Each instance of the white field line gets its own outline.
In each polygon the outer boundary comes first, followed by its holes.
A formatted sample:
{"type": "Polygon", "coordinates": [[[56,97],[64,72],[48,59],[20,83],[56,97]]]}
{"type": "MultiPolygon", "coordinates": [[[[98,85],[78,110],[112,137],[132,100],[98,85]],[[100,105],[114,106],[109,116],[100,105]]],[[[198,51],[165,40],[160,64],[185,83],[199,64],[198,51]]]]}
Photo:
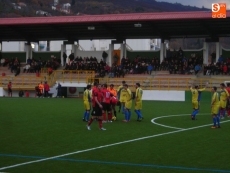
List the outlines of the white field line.
{"type": "MultiPolygon", "coordinates": [[[[158,137],[181,132],[186,131],[187,131],[204,127],[213,125],[211,124],[207,124],[205,125],[183,129],[175,131],[163,133],[149,136],[138,138],[130,140],[119,142],[111,144],[100,146],[93,148],[91,148],[74,152],[70,153],[68,153],[51,157],[43,158],[45,159],[40,159],[32,161],[21,163],[13,165],[0,168],[0,171],[21,166],[25,165],[29,165],[29,164],[41,162],[54,159],[63,157],[80,153],[82,153],[86,152],[103,148],[111,147],[112,146],[119,145],[136,141],[138,141],[146,139],[158,137]]],[[[230,120],[226,120],[228,121],[223,121],[222,123],[230,122],[230,120]]]]}
{"type": "MultiPolygon", "coordinates": [[[[163,127],[170,128],[178,130],[182,129],[184,128],[180,128],[171,126],[164,125],[159,123],[157,123],[154,121],[161,118],[165,118],[179,116],[183,116],[187,115],[185,116],[190,115],[192,114],[180,114],[178,115],[170,115],[157,117],[151,120],[152,123],[163,127]]],[[[204,113],[202,114],[198,114],[201,115],[206,115],[209,113],[204,113]]]]}

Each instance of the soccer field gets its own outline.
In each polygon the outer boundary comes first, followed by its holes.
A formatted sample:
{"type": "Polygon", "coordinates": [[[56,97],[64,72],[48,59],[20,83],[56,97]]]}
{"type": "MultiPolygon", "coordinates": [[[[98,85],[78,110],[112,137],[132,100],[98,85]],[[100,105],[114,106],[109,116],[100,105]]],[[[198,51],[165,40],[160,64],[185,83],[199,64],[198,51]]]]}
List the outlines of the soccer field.
{"type": "Polygon", "coordinates": [[[103,126],[108,130],[104,131],[99,130],[97,121],[93,122],[90,132],[86,128],[86,123],[81,120],[84,112],[83,104],[81,99],[55,98],[50,99],[36,98],[0,98],[0,172],[31,173],[71,173],[75,172],[84,173],[154,173],[179,173],[202,172],[207,173],[211,172],[226,173],[230,173],[230,163],[229,159],[230,153],[229,147],[230,143],[230,118],[226,118],[222,120],[220,129],[211,129],[212,121],[210,113],[210,108],[211,92],[205,92],[202,94],[201,109],[195,121],[190,120],[190,115],[192,111],[191,104],[191,96],[189,92],[186,92],[186,102],[177,102],[143,101],[143,111],[144,119],[141,123],[136,121],[136,114],[132,111],[131,121],[127,123],[122,122],[124,116],[119,112],[117,121],[110,123],[104,123],[103,126]]]}

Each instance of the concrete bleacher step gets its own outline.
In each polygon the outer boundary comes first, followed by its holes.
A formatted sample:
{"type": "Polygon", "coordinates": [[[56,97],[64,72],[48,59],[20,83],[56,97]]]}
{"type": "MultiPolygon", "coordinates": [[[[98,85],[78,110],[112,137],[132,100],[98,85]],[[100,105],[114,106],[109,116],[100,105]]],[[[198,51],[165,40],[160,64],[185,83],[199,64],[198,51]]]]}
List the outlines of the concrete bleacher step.
{"type": "Polygon", "coordinates": [[[166,70],[162,71],[157,71],[151,72],[154,74],[155,72],[155,75],[169,75],[170,74],[169,71],[164,71],[166,70]]]}
{"type": "Polygon", "coordinates": [[[194,75],[180,74],[170,74],[169,71],[155,71],[157,72],[152,72],[152,75],[154,79],[162,79],[169,78],[169,79],[173,78],[177,78],[192,79],[196,78],[198,77],[194,75]]]}

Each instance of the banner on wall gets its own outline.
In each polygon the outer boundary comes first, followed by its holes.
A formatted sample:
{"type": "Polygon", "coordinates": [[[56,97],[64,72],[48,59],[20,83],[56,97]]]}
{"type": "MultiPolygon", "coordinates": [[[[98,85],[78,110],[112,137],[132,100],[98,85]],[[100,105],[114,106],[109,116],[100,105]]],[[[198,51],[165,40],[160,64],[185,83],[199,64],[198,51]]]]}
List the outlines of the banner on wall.
{"type": "Polygon", "coordinates": [[[82,96],[83,92],[84,92],[84,88],[82,87],[67,87],[67,97],[78,97],[82,96]]]}

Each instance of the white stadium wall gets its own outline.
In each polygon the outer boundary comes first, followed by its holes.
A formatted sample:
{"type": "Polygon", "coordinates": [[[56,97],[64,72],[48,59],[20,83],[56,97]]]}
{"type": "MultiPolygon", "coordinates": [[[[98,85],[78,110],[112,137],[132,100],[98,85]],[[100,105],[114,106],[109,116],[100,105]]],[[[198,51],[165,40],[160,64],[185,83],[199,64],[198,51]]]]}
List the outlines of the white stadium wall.
{"type": "Polygon", "coordinates": [[[169,91],[153,90],[144,90],[143,93],[142,99],[144,100],[148,100],[165,101],[185,101],[185,91],[169,91]]]}
{"type": "Polygon", "coordinates": [[[127,39],[126,42],[127,45],[131,47],[132,50],[150,50],[150,39],[127,39]]]}

